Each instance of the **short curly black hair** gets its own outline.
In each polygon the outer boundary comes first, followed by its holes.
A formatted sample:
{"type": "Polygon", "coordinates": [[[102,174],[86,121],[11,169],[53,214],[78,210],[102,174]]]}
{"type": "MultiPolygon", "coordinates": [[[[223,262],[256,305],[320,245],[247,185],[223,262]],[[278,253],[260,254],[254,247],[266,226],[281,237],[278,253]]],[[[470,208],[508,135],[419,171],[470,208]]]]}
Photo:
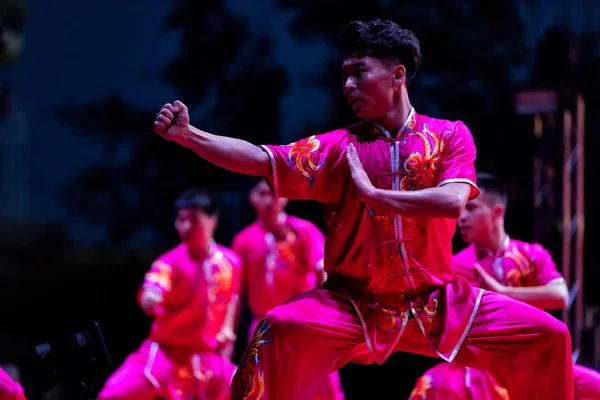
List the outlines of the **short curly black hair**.
{"type": "Polygon", "coordinates": [[[380,19],[375,19],[368,21],[362,21],[358,20],[350,22],[346,27],[342,40],[342,49],[346,56],[354,54],[369,54],[378,58],[398,58],[406,70],[406,83],[410,84],[415,76],[421,64],[421,52],[419,42],[411,30],[402,29],[399,25],[392,21],[380,19]]]}

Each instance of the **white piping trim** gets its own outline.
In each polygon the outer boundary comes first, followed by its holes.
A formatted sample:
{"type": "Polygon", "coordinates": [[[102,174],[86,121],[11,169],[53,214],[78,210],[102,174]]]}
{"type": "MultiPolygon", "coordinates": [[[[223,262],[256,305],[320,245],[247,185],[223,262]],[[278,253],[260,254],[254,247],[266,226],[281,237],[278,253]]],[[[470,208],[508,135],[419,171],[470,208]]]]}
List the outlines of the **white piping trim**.
{"type": "MultiPolygon", "coordinates": [[[[382,358],[377,357],[374,350],[373,345],[369,336],[367,326],[363,316],[355,301],[347,293],[347,292],[342,289],[342,293],[346,296],[352,305],[356,312],[360,322],[362,326],[366,344],[369,351],[372,356],[374,361],[381,365],[391,354],[395,349],[403,334],[408,322],[409,316],[408,310],[404,313],[404,317],[402,320],[402,325],[396,338],[393,343],[389,347],[384,357],[382,358]]],[[[374,335],[376,335],[377,328],[375,325],[374,335]]]]}
{"type": "Polygon", "coordinates": [[[148,359],[144,368],[144,375],[148,380],[156,389],[160,389],[160,385],[156,378],[152,374],[152,369],[157,353],[159,349],[159,344],[155,342],[152,342],[150,348],[149,352],[148,359]]]}
{"type": "Polygon", "coordinates": [[[479,289],[479,293],[477,297],[473,312],[472,313],[463,333],[449,357],[445,357],[439,350],[435,348],[426,333],[423,325],[418,316],[415,309],[411,307],[411,310],[417,322],[417,323],[425,337],[437,355],[443,360],[451,363],[456,356],[462,344],[468,333],[475,318],[483,295],[485,291],[484,289],[479,289]]]}
{"type": "MultiPolygon", "coordinates": [[[[394,214],[394,225],[396,240],[400,241],[397,245],[403,269],[403,271],[407,271],[409,268],[409,262],[404,243],[402,242],[403,236],[402,218],[399,214],[394,214]]],[[[391,171],[392,173],[400,171],[400,156],[399,141],[397,141],[390,142],[390,153],[391,171]]],[[[412,119],[414,114],[414,108],[412,108],[407,118],[398,133],[398,135],[402,134],[412,119]]],[[[392,177],[392,190],[396,191],[400,190],[400,177],[396,175],[392,177]]],[[[374,121],[373,124],[381,130],[387,138],[391,138],[391,134],[383,127],[374,121]]],[[[409,278],[411,286],[416,287],[416,284],[411,276],[409,278]]],[[[380,280],[384,278],[388,276],[382,276],[380,280]]]]}
{"type": "Polygon", "coordinates": [[[471,385],[471,375],[470,371],[471,371],[470,367],[465,366],[465,384],[466,388],[470,389],[471,385]]]}
{"type": "Polygon", "coordinates": [[[315,269],[318,273],[319,272],[324,270],[324,259],[322,257],[316,264],[315,269]]]}
{"type": "MultiPolygon", "coordinates": [[[[411,110],[408,115],[402,126],[399,130],[397,134],[399,135],[403,133],[412,119],[415,113],[415,109],[412,106],[411,110]]],[[[371,121],[374,125],[378,127],[384,134],[386,137],[391,138],[391,136],[389,132],[382,126],[376,122],[375,121],[371,121]]]]}
{"type": "Polygon", "coordinates": [[[566,281],[563,279],[565,278],[559,277],[561,278],[556,278],[550,281],[543,286],[548,286],[560,284],[566,284],[566,281]]]}
{"type": "Polygon", "coordinates": [[[264,145],[260,145],[259,147],[268,154],[270,160],[271,166],[271,170],[273,182],[273,189],[275,193],[276,198],[280,198],[279,191],[278,178],[276,162],[275,163],[275,158],[272,152],[268,147],[264,145]]]}
{"type": "Polygon", "coordinates": [[[192,354],[192,369],[193,375],[195,379],[199,380],[202,378],[201,369],[201,360],[200,355],[196,354],[192,354]]]}
{"type": "Polygon", "coordinates": [[[447,179],[441,182],[436,187],[440,187],[447,184],[454,183],[467,183],[479,190],[478,186],[471,180],[466,178],[450,178],[452,179],[447,179]]]}

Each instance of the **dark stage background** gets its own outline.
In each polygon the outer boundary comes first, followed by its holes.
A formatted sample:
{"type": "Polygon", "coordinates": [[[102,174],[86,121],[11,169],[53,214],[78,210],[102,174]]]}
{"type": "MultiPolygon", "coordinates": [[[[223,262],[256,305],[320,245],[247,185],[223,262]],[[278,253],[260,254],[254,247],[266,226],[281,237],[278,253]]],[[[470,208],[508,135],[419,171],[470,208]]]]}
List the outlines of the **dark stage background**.
{"type": "MultiPolygon", "coordinates": [[[[560,261],[560,174],[563,158],[559,116],[541,138],[534,138],[534,118],[515,115],[513,93],[524,88],[556,88],[567,106],[574,93],[581,93],[586,103],[586,188],[585,305],[593,327],[597,307],[598,257],[593,244],[599,194],[593,175],[598,138],[600,97],[600,6],[592,2],[532,1],[376,1],[351,3],[343,1],[275,0],[247,3],[241,0],[104,2],[85,6],[74,0],[53,2],[6,0],[0,2],[2,37],[0,144],[0,206],[0,362],[16,364],[29,399],[84,399],[92,396],[111,371],[144,339],[151,321],[141,313],[134,296],[153,258],[175,245],[172,201],[191,185],[208,188],[218,197],[223,211],[215,239],[228,246],[234,235],[254,218],[246,193],[255,180],[212,167],[190,151],[161,139],[151,131],[155,114],[163,104],[180,98],[191,108],[193,124],[211,132],[243,138],[254,143],[283,143],[352,123],[354,118],[340,91],[338,37],[345,23],[355,18],[387,17],[414,31],[421,43],[424,63],[409,93],[419,113],[452,120],[462,119],[473,132],[478,150],[477,168],[503,177],[511,189],[506,227],[509,235],[524,240],[540,240],[560,261]],[[549,192],[554,201],[543,216],[533,212],[533,156],[541,153],[555,177],[549,192]],[[542,233],[533,229],[544,223],[542,233]]],[[[362,399],[407,398],[416,378],[438,360],[405,354],[394,354],[384,366],[347,365],[340,372],[348,400],[362,399]]],[[[321,205],[308,202],[291,202],[288,213],[309,219],[323,228],[321,205]]],[[[581,357],[586,364],[594,364],[593,330],[587,330],[581,357]]],[[[239,337],[246,338],[248,312],[243,313],[239,337]]],[[[243,349],[241,342],[235,356],[237,362],[243,349]]],[[[455,237],[456,251],[464,245],[455,237]]]]}

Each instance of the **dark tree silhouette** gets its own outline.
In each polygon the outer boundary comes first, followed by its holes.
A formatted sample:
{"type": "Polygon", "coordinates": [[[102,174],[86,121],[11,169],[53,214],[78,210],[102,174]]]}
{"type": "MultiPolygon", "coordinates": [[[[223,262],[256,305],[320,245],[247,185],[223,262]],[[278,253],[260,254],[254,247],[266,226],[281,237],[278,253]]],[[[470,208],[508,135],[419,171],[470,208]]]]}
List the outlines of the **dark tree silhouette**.
{"type": "MultiPolygon", "coordinates": [[[[171,205],[175,197],[188,186],[199,186],[215,190],[230,190],[245,182],[245,178],[211,165],[188,150],[168,142],[152,133],[152,124],[157,110],[140,110],[116,94],[106,99],[74,107],[66,107],[55,111],[56,119],[76,128],[83,135],[98,141],[104,152],[103,163],[88,169],[65,189],[66,199],[72,211],[94,225],[106,227],[109,244],[122,244],[146,232],[157,234],[160,239],[172,239],[171,227],[173,215],[171,205]],[[105,118],[111,114],[110,122],[105,118]]],[[[180,97],[190,108],[194,124],[204,129],[257,142],[273,141],[279,124],[278,111],[279,99],[287,90],[286,76],[283,70],[272,62],[271,40],[255,35],[242,18],[233,14],[221,0],[200,1],[179,1],[179,5],[166,19],[167,28],[181,31],[180,52],[164,69],[164,79],[176,89],[180,97]]],[[[225,224],[232,231],[238,227],[225,224]]]]}

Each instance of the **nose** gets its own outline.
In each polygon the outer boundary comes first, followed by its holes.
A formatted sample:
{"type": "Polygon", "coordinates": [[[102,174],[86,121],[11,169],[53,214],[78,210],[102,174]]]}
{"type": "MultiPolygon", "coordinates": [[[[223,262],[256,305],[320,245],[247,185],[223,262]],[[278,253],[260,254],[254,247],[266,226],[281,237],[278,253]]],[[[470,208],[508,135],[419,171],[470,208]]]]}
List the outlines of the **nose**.
{"type": "Polygon", "coordinates": [[[350,76],[345,78],[344,85],[343,89],[345,94],[348,96],[350,94],[355,90],[356,90],[356,86],[355,81],[353,77],[350,76]]]}
{"type": "Polygon", "coordinates": [[[176,225],[178,230],[184,232],[190,229],[190,225],[189,221],[178,221],[176,225]]]}

